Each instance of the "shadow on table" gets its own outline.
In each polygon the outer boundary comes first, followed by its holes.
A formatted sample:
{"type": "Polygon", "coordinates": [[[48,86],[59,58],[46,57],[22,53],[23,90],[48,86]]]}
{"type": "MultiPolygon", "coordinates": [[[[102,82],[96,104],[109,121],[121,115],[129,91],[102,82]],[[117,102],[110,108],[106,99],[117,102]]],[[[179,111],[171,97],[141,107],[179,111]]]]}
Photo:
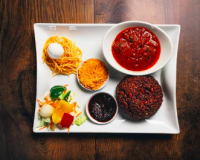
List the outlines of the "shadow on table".
{"type": "Polygon", "coordinates": [[[98,139],[102,139],[106,138],[107,140],[107,138],[114,139],[121,139],[119,138],[128,139],[140,139],[144,140],[161,139],[165,140],[173,138],[172,137],[172,135],[168,134],[131,134],[133,133],[129,134],[122,134],[118,133],[120,134],[97,134],[94,136],[98,139]]]}
{"type": "Polygon", "coordinates": [[[99,140],[102,139],[122,139],[120,138],[134,140],[134,139],[149,140],[156,139],[165,140],[171,140],[173,135],[167,134],[133,134],[115,133],[117,134],[109,133],[100,133],[96,134],[92,133],[69,133],[71,134],[65,133],[44,133],[40,134],[36,133],[32,133],[32,137],[35,139],[41,139],[46,138],[44,139],[53,138],[57,138],[65,140],[70,139],[89,139],[94,138],[99,140]]]}

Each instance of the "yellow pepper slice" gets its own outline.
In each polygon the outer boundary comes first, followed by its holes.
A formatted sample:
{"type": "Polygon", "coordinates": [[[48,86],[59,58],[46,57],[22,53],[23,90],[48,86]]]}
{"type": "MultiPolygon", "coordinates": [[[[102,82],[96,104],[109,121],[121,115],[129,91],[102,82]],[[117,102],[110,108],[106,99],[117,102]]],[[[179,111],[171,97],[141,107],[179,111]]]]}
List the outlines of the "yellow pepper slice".
{"type": "Polygon", "coordinates": [[[64,114],[65,113],[69,113],[73,111],[73,106],[69,103],[64,100],[60,100],[58,103],[58,105],[54,111],[52,115],[52,120],[54,124],[56,124],[60,123],[61,120],[64,114]]]}

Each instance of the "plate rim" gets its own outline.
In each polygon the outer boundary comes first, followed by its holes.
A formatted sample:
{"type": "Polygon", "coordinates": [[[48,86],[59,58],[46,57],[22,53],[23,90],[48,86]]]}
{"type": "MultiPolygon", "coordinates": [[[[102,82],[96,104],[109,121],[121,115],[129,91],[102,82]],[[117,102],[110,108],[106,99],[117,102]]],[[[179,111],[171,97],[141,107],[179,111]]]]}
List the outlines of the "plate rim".
{"type": "MultiPolygon", "coordinates": [[[[107,131],[109,132],[99,130],[98,132],[90,130],[86,131],[71,131],[70,133],[76,134],[85,133],[94,133],[99,134],[103,133],[114,134],[112,133],[119,134],[179,134],[180,132],[180,128],[178,118],[177,106],[176,97],[176,89],[177,69],[177,60],[178,52],[180,37],[181,26],[178,24],[152,24],[159,27],[173,27],[178,30],[176,34],[177,41],[175,46],[177,46],[177,48],[175,52],[172,54],[175,54],[175,59],[176,63],[175,64],[176,74],[174,80],[176,82],[173,82],[175,86],[174,92],[174,97],[173,95],[174,100],[173,103],[175,107],[175,111],[173,113],[175,114],[175,118],[176,122],[175,121],[176,128],[173,129],[173,131],[166,131],[162,132],[158,131],[152,131],[148,132],[140,131],[133,131],[135,132],[129,131],[107,131]]],[[[35,109],[33,123],[33,132],[36,133],[65,133],[67,132],[49,131],[40,131],[36,130],[34,123],[35,123],[35,117],[37,110],[36,112],[37,95],[38,77],[38,75],[39,63],[37,59],[38,59],[37,48],[36,34],[37,27],[44,26],[73,26],[92,27],[98,27],[103,26],[101,27],[107,26],[111,27],[117,24],[118,23],[97,23],[99,24],[91,23],[34,23],[33,28],[34,28],[34,32],[36,51],[36,60],[37,68],[36,87],[36,92],[35,109]]]]}

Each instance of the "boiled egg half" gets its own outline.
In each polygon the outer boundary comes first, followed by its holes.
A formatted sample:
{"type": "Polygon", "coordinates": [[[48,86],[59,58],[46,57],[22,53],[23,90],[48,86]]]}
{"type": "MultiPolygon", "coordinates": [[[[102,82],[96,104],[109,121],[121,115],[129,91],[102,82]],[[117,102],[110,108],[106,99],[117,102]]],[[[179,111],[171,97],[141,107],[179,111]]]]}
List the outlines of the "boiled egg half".
{"type": "Polygon", "coordinates": [[[57,43],[51,43],[48,47],[47,51],[49,56],[54,59],[58,59],[59,58],[64,54],[64,51],[63,46],[57,43]]]}

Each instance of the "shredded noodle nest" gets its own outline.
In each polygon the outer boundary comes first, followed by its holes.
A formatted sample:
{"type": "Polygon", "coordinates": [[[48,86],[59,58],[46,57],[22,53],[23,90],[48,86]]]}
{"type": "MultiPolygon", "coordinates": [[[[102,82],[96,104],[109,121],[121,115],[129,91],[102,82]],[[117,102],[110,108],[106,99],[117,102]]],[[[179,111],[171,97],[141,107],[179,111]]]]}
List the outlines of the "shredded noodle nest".
{"type": "Polygon", "coordinates": [[[47,40],[44,45],[42,59],[43,57],[43,61],[49,66],[53,73],[52,72],[53,76],[54,76],[58,74],[66,74],[64,75],[76,74],[78,66],[81,64],[82,60],[82,51],[77,47],[75,43],[72,42],[72,41],[65,37],[64,37],[53,36],[48,39],[47,40]],[[61,57],[57,59],[50,58],[47,51],[48,47],[51,43],[57,43],[62,45],[64,50],[64,55],[61,57]]]}

